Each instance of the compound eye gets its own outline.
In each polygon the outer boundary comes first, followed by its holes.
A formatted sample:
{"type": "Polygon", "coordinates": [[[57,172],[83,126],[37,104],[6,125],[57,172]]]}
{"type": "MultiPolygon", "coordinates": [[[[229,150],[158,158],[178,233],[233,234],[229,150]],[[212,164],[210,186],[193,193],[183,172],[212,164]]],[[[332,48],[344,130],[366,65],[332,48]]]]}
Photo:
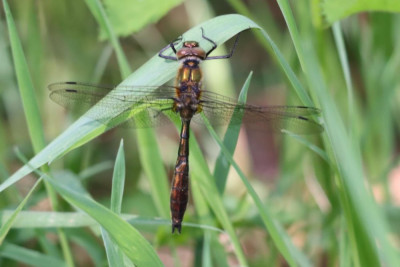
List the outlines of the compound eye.
{"type": "Polygon", "coordinates": [[[199,47],[199,46],[198,42],[194,41],[188,41],[184,42],[183,46],[186,47],[191,48],[195,47],[199,47]]]}

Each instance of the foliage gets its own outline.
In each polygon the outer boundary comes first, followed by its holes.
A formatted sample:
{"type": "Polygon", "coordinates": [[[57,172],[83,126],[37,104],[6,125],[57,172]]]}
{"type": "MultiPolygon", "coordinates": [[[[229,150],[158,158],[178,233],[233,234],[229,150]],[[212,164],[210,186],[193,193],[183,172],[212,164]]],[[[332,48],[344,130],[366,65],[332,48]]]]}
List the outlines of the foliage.
{"type": "MultiPolygon", "coordinates": [[[[97,0],[74,3],[38,2],[34,5],[15,1],[9,5],[3,0],[4,14],[0,29],[0,101],[0,188],[2,204],[0,238],[0,264],[10,266],[21,262],[35,266],[88,265],[132,266],[178,265],[184,260],[180,253],[190,253],[192,260],[181,265],[202,265],[229,266],[235,264],[257,266],[289,264],[293,266],[327,265],[354,266],[395,266],[398,261],[399,230],[396,224],[399,204],[395,181],[400,179],[398,168],[399,97],[400,39],[396,32],[400,16],[388,13],[367,13],[332,22],[356,12],[367,10],[398,11],[398,6],[370,1],[311,1],[309,5],[279,0],[275,8],[261,1],[245,4],[235,0],[228,1],[240,15],[217,16],[211,19],[201,12],[213,8],[219,13],[227,7],[222,3],[204,6],[197,1],[189,1],[171,10],[180,1],[173,1],[158,9],[143,5],[125,6],[124,1],[105,1],[105,7],[97,0]],[[174,166],[177,144],[177,130],[172,127],[131,131],[109,130],[132,115],[113,118],[105,125],[87,116],[72,119],[48,100],[45,85],[51,82],[71,80],[129,85],[157,85],[167,83],[175,76],[178,65],[158,58],[158,51],[182,32],[184,40],[199,40],[200,26],[220,46],[243,30],[231,66],[217,62],[204,62],[205,86],[218,81],[219,85],[207,89],[235,95],[233,88],[218,88],[230,84],[241,85],[252,69],[252,83],[248,78],[242,89],[239,101],[260,104],[282,104],[315,106],[323,110],[319,119],[326,131],[320,136],[302,137],[288,132],[281,136],[245,131],[232,127],[216,131],[205,121],[206,127],[194,127],[190,142],[191,196],[181,235],[171,235],[168,205],[168,179],[174,166]],[[14,146],[31,159],[23,164],[14,146]],[[202,15],[203,23],[194,25],[189,21],[202,15]],[[117,39],[138,31],[141,37],[117,39]],[[317,27],[324,20],[333,27],[324,29],[317,27]],[[34,185],[27,182],[34,176],[40,177],[34,185]],[[28,188],[26,196],[14,188],[28,188]],[[59,246],[47,238],[53,233],[59,246]],[[99,42],[97,29],[107,41],[99,42]],[[115,161],[114,172],[110,171],[110,161],[115,161]],[[126,19],[132,8],[136,15],[126,19]],[[79,257],[71,251],[82,251],[79,257]],[[168,12],[161,22],[154,23],[168,12]],[[72,124],[59,134],[66,124],[72,124]],[[39,188],[42,180],[46,189],[39,188]],[[163,42],[161,32],[167,36],[163,42]],[[122,141],[117,154],[118,141],[122,141]]],[[[200,45],[209,49],[209,43],[200,40],[200,45]]],[[[90,112],[101,112],[95,105],[90,112]]]]}

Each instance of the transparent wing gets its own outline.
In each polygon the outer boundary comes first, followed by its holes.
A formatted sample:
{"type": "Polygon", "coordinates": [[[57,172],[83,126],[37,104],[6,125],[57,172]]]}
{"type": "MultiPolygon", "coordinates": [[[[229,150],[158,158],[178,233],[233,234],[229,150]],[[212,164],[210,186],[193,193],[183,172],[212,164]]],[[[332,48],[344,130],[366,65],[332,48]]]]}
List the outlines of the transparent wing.
{"type": "Polygon", "coordinates": [[[116,89],[111,86],[101,86],[84,83],[70,82],[56,83],[49,85],[50,94],[49,97],[55,102],[77,114],[83,114],[101,122],[106,124],[111,118],[117,124],[124,122],[124,126],[136,128],[141,128],[152,127],[164,124],[170,121],[163,113],[169,111],[170,115],[176,115],[172,110],[173,100],[175,96],[175,87],[171,86],[120,86],[116,89]],[[87,111],[97,103],[96,112],[84,113],[87,111]],[[131,118],[133,114],[133,118],[126,121],[126,118],[131,118]]]}
{"type": "MultiPolygon", "coordinates": [[[[81,115],[97,103],[97,111],[84,114],[105,124],[113,117],[116,122],[115,126],[131,118],[123,126],[138,128],[152,127],[170,122],[164,114],[179,117],[179,114],[172,111],[173,103],[176,98],[176,88],[172,86],[119,86],[116,90],[112,87],[73,82],[57,83],[49,85],[51,100],[81,115]]],[[[274,131],[278,132],[285,129],[298,134],[311,134],[323,132],[323,127],[318,123],[307,117],[320,114],[320,110],[312,107],[296,106],[271,106],[263,107],[238,103],[234,99],[209,91],[202,91],[201,98],[202,109],[205,115],[213,125],[242,124],[253,129],[274,131]]],[[[201,116],[195,115],[193,121],[202,123],[201,116]]]]}
{"type": "MultiPolygon", "coordinates": [[[[202,91],[202,105],[204,114],[209,120],[211,124],[215,125],[238,124],[243,123],[247,128],[279,132],[284,129],[297,134],[314,134],[323,132],[323,128],[320,124],[308,117],[319,114],[320,110],[312,107],[296,106],[268,106],[264,107],[244,104],[239,104],[233,99],[208,91],[202,91]]],[[[193,120],[200,122],[198,117],[193,120]]]]}

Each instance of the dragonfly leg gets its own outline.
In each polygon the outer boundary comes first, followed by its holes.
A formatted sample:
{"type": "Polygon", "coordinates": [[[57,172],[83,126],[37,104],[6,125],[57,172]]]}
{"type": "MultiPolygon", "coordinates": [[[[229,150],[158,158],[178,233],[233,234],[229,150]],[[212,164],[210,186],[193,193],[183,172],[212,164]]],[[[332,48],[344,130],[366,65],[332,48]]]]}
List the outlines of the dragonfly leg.
{"type": "Polygon", "coordinates": [[[159,57],[166,59],[177,61],[177,58],[172,56],[168,56],[163,54],[168,48],[171,48],[176,55],[177,51],[174,45],[176,45],[182,40],[182,36],[181,36],[176,39],[176,40],[172,42],[162,49],[161,50],[159,53],[159,57]]]}
{"type": "Polygon", "coordinates": [[[212,44],[212,48],[206,53],[206,59],[207,57],[210,53],[216,49],[217,45],[214,41],[204,35],[204,28],[202,27],[201,26],[202,38],[208,41],[212,44]]]}
{"type": "Polygon", "coordinates": [[[209,53],[210,54],[216,49],[217,45],[214,41],[204,35],[204,30],[205,29],[201,28],[202,32],[202,37],[206,40],[210,42],[211,42],[213,47],[206,53],[206,59],[204,60],[222,59],[226,59],[232,57],[233,54],[237,45],[240,33],[237,34],[236,37],[235,41],[231,50],[229,54],[220,56],[215,56],[209,57],[209,53]]]}
{"type": "Polygon", "coordinates": [[[167,107],[169,108],[164,108],[157,110],[155,115],[153,115],[153,118],[156,118],[161,114],[166,111],[170,111],[171,109],[171,107],[167,107]]]}

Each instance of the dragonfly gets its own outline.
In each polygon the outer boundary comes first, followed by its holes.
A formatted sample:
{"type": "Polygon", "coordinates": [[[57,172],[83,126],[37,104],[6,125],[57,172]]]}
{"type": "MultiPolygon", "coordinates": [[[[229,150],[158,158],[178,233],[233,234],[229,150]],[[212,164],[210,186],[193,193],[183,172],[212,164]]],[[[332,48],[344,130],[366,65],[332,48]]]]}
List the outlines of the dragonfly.
{"type": "Polygon", "coordinates": [[[103,86],[77,82],[66,82],[49,84],[49,97],[55,102],[69,109],[83,111],[89,110],[85,115],[104,123],[112,118],[120,117],[122,121],[131,116],[128,122],[130,127],[137,128],[155,127],[176,118],[180,119],[181,127],[178,154],[173,175],[170,196],[170,206],[172,226],[172,234],[176,230],[181,233],[182,223],[188,201],[189,179],[189,137],[191,121],[202,123],[200,113],[203,113],[212,125],[242,125],[266,125],[274,131],[287,130],[296,134],[315,134],[323,132],[323,127],[311,117],[319,114],[320,110],[314,107],[298,106],[258,106],[240,103],[233,99],[214,92],[202,89],[202,82],[201,61],[227,59],[232,57],[238,42],[240,32],[236,37],[230,52],[225,55],[209,56],[217,47],[216,42],[206,36],[202,27],[201,30],[201,37],[212,45],[211,49],[207,51],[200,47],[198,41],[183,41],[181,37],[161,49],[158,56],[169,61],[179,61],[180,65],[178,69],[174,85],[146,86],[118,86],[118,90],[111,86],[103,86]],[[89,109],[97,104],[97,112],[91,114],[89,109]],[[170,49],[173,51],[174,56],[164,54],[170,49]],[[176,49],[181,42],[181,47],[176,49]]]}

